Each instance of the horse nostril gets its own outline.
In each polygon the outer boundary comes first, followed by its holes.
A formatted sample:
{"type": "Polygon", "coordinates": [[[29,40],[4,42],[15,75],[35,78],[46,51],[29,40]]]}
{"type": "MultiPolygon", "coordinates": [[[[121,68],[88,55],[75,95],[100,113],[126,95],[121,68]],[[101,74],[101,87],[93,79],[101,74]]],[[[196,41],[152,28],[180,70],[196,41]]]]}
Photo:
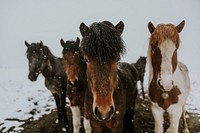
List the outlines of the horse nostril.
{"type": "Polygon", "coordinates": [[[111,106],[110,113],[111,114],[115,113],[114,112],[114,106],[111,106]]]}
{"type": "Polygon", "coordinates": [[[161,82],[160,78],[157,82],[158,86],[162,89],[164,89],[162,85],[161,86],[161,82]]]}
{"type": "Polygon", "coordinates": [[[75,78],[75,80],[74,85],[75,87],[78,82],[77,78],[76,80],[75,78]]]}
{"type": "Polygon", "coordinates": [[[98,107],[95,107],[95,115],[99,117],[101,116],[101,112],[100,114],[98,107]]]}
{"type": "Polygon", "coordinates": [[[161,81],[160,78],[157,82],[158,85],[161,86],[161,82],[160,84],[161,81]]]}
{"type": "Polygon", "coordinates": [[[174,81],[172,79],[172,86],[174,86],[174,81]]]}

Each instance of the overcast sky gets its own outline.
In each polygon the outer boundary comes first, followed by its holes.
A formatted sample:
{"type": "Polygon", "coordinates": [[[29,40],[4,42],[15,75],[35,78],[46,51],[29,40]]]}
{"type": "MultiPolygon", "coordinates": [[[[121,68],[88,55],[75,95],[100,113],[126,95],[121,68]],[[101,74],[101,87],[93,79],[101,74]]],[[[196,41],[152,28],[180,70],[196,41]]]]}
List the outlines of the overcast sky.
{"type": "Polygon", "coordinates": [[[0,0],[0,63],[0,67],[15,67],[24,69],[28,69],[27,60],[25,54],[26,48],[23,41],[27,40],[29,43],[34,42],[39,42],[40,40],[51,49],[52,53],[57,56],[62,56],[61,52],[62,48],[59,42],[61,38],[68,40],[76,39],[76,37],[81,37],[79,30],[79,25],[83,22],[88,26],[94,22],[97,22],[107,20],[111,21],[114,25],[121,21],[125,22],[125,28],[122,36],[126,46],[127,51],[125,56],[122,59],[123,61],[134,62],[141,56],[146,56],[148,41],[150,34],[147,27],[148,22],[151,21],[155,25],[162,23],[168,23],[179,24],[182,20],[186,20],[186,25],[180,35],[181,39],[181,46],[179,52],[179,59],[188,65],[192,72],[199,72],[200,65],[199,61],[200,55],[200,46],[199,42],[200,36],[200,0],[122,0],[103,0],[99,1],[93,0],[29,0],[0,0]]]}

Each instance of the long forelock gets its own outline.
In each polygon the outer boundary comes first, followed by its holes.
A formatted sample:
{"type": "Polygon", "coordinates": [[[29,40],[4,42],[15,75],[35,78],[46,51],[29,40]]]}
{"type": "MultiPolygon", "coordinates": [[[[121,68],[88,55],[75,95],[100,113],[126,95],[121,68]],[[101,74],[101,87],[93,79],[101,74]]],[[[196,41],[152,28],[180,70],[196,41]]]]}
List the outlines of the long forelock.
{"type": "Polygon", "coordinates": [[[66,43],[64,44],[66,44],[63,49],[63,52],[69,52],[67,51],[74,52],[75,52],[79,50],[79,45],[77,45],[76,46],[75,41],[66,41],[66,43]]]}
{"type": "Polygon", "coordinates": [[[110,61],[120,57],[125,52],[125,48],[123,44],[122,38],[120,36],[116,31],[114,28],[114,27],[115,26],[111,27],[105,24],[99,23],[95,23],[91,25],[87,36],[83,38],[82,43],[82,49],[83,53],[87,55],[90,59],[104,61],[110,61]]]}
{"type": "Polygon", "coordinates": [[[159,45],[163,43],[165,40],[169,39],[173,41],[176,46],[177,50],[178,49],[180,44],[180,40],[178,32],[176,29],[176,27],[172,24],[160,24],[156,27],[155,31],[152,34],[150,38],[150,42],[149,43],[151,46],[155,44],[156,42],[159,45]]]}

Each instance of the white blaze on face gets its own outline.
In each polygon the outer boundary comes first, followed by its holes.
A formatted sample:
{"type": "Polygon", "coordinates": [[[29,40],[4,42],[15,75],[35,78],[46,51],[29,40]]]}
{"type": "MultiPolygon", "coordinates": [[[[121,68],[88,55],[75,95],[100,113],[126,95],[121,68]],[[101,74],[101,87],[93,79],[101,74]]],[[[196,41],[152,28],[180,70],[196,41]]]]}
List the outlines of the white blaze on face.
{"type": "Polygon", "coordinates": [[[171,40],[167,40],[165,41],[160,45],[161,55],[162,56],[161,65],[160,82],[161,85],[163,86],[164,90],[169,91],[172,89],[173,85],[173,74],[172,69],[173,71],[172,64],[172,59],[174,52],[176,49],[175,45],[171,40]]]}

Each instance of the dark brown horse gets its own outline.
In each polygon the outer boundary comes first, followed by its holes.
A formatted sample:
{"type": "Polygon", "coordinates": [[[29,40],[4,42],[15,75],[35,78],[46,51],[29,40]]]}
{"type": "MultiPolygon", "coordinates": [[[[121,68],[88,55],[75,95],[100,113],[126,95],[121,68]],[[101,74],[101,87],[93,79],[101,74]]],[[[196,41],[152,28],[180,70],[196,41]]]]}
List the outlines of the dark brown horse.
{"type": "Polygon", "coordinates": [[[48,47],[43,45],[42,41],[39,43],[35,43],[29,44],[29,43],[25,41],[25,45],[27,46],[27,52],[26,52],[29,64],[29,73],[28,78],[32,81],[36,81],[39,74],[41,73],[45,78],[45,85],[51,92],[54,97],[56,103],[57,109],[58,119],[59,121],[62,125],[63,130],[66,130],[68,127],[68,121],[66,115],[66,106],[65,108],[66,102],[66,94],[67,78],[64,67],[63,63],[63,59],[54,56],[50,51],[48,47]]]}
{"type": "Polygon", "coordinates": [[[135,68],[131,65],[127,63],[119,63],[119,59],[125,50],[121,36],[124,28],[124,23],[121,21],[115,26],[107,20],[102,22],[98,22],[93,23],[89,28],[83,22],[80,26],[80,31],[83,37],[81,44],[81,49],[86,62],[87,62],[87,67],[86,72],[87,76],[88,88],[85,95],[85,116],[91,121],[92,132],[97,133],[102,133],[104,127],[109,129],[111,133],[122,133],[123,129],[127,132],[134,132],[133,122],[134,116],[134,110],[137,93],[137,72],[135,68]]]}
{"type": "MultiPolygon", "coordinates": [[[[68,76],[68,82],[67,91],[67,95],[70,101],[70,107],[72,111],[73,131],[73,133],[79,133],[81,124],[81,112],[83,112],[84,105],[84,101],[85,91],[87,87],[86,76],[86,64],[81,53],[79,45],[80,43],[80,39],[78,38],[77,37],[76,41],[66,41],[66,42],[62,39],[61,38],[60,42],[63,48],[63,51],[62,51],[65,64],[65,67],[66,73],[68,76]]],[[[90,124],[88,120],[84,118],[84,124],[85,132],[87,133],[91,133],[91,129],[90,124]]]]}
{"type": "Polygon", "coordinates": [[[144,80],[145,71],[146,63],[146,57],[141,56],[136,62],[137,63],[132,63],[133,66],[134,64],[134,68],[135,66],[138,72],[138,81],[140,81],[142,91],[142,95],[144,99],[145,98],[144,85],[143,86],[144,80]]]}
{"type": "Polygon", "coordinates": [[[188,75],[188,71],[187,67],[183,63],[179,62],[177,57],[178,55],[178,51],[180,43],[179,33],[181,32],[185,24],[185,21],[183,21],[178,25],[176,26],[172,24],[160,24],[155,27],[150,21],[148,27],[151,34],[149,42],[148,51],[148,59],[150,72],[149,83],[149,96],[152,104],[151,108],[155,121],[155,133],[163,133],[163,115],[164,111],[169,112],[169,117],[170,125],[166,133],[178,133],[178,130],[180,118],[182,114],[182,116],[185,129],[184,128],[184,133],[189,133],[186,121],[185,114],[185,103],[190,91],[190,80],[188,75]]]}

